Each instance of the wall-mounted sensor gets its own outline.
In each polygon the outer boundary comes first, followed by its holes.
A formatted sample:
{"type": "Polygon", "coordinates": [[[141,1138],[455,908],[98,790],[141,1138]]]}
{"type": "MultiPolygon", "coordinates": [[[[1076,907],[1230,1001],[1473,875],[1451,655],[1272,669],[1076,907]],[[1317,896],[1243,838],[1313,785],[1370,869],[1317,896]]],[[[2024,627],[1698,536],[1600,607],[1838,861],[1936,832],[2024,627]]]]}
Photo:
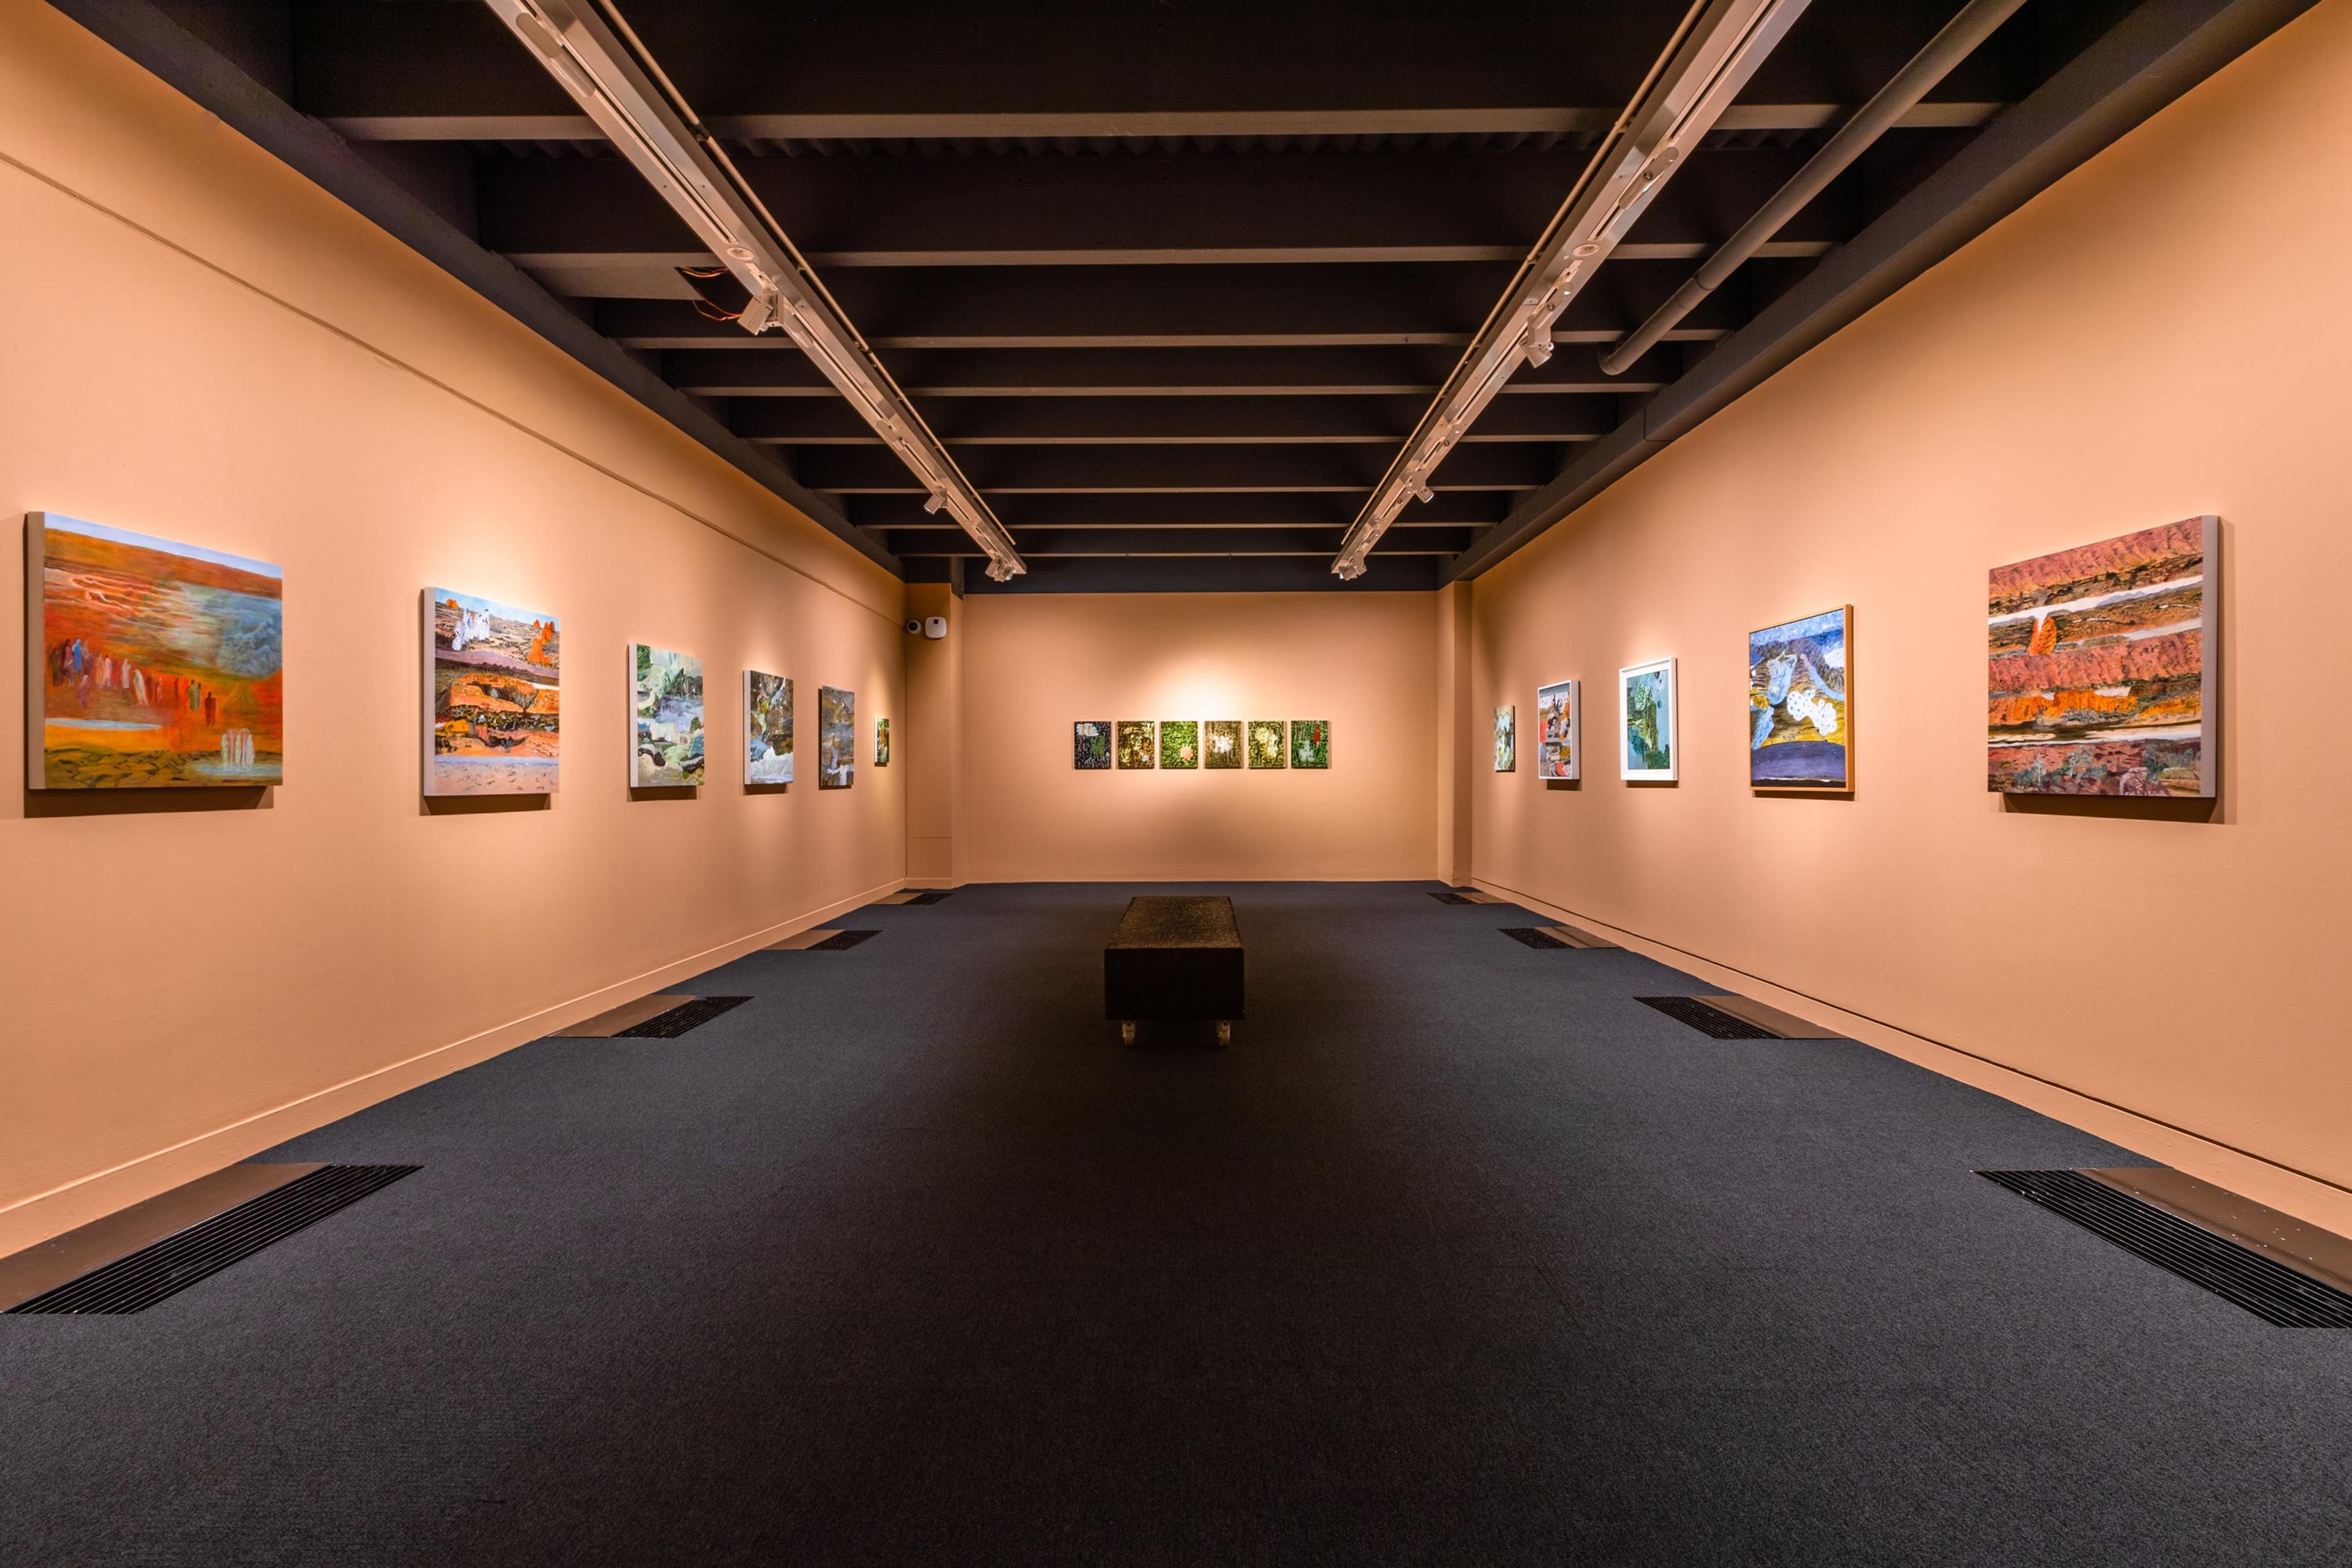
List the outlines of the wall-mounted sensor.
{"type": "Polygon", "coordinates": [[[923,622],[918,618],[908,617],[904,624],[904,629],[908,635],[919,635],[923,629],[923,622]]]}
{"type": "Polygon", "coordinates": [[[948,622],[946,617],[935,616],[927,618],[922,624],[922,634],[929,639],[937,640],[945,638],[948,633],[948,622]]]}

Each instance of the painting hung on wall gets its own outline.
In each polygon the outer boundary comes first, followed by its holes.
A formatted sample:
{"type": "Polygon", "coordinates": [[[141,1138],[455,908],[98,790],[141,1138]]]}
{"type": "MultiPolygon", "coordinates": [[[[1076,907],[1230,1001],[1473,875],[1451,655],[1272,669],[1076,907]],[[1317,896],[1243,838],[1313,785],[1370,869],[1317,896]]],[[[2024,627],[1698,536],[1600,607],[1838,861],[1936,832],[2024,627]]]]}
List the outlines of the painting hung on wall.
{"type": "Polygon", "coordinates": [[[446,589],[434,588],[423,595],[425,648],[425,731],[424,794],[430,795],[554,793],[558,787],[560,759],[560,631],[558,619],[446,589]]]}
{"type": "Polygon", "coordinates": [[[1673,782],[1678,778],[1675,659],[1670,658],[1622,668],[1620,672],[1621,776],[1627,781],[1673,782]]]}
{"type": "Polygon", "coordinates": [[[1246,726],[1247,766],[1252,769],[1280,769],[1286,766],[1286,722],[1281,721],[1249,721],[1246,726]]]}
{"type": "Polygon", "coordinates": [[[705,759],[703,670],[699,658],[635,643],[630,649],[634,724],[630,780],[632,788],[698,786],[703,782],[705,759]]]}
{"type": "Polygon", "coordinates": [[[1150,769],[1155,765],[1156,727],[1153,721],[1119,721],[1116,728],[1117,764],[1120,769],[1150,769]]]}
{"type": "Polygon", "coordinates": [[[2004,793],[2210,797],[2217,788],[2220,520],[2207,515],[1996,569],[1990,574],[1988,788],[2004,793]]]}
{"type": "Polygon", "coordinates": [[[793,685],[789,678],[747,669],[744,676],[745,751],[743,783],[763,786],[793,783],[794,767],[793,711],[793,685]]]}
{"type": "Polygon", "coordinates": [[[890,721],[886,716],[876,720],[874,764],[877,767],[888,766],[890,761],[891,744],[890,721]]]}
{"type": "Polygon", "coordinates": [[[1494,772],[1510,772],[1516,769],[1516,713],[1514,705],[1504,705],[1494,709],[1493,748],[1494,772]]]}
{"type": "Polygon", "coordinates": [[[1289,765],[1296,769],[1328,769],[1330,755],[1330,725],[1326,720],[1292,720],[1289,726],[1289,765]]]}
{"type": "Polygon", "coordinates": [[[146,788],[274,784],[283,782],[282,573],[278,565],[48,513],[32,513],[26,520],[27,786],[37,789],[146,788]]]}
{"type": "Polygon", "coordinates": [[[856,740],[856,699],[853,691],[820,686],[820,767],[818,784],[820,789],[849,788],[854,783],[856,740]]]}
{"type": "Polygon", "coordinates": [[[1207,721],[1202,723],[1203,766],[1210,769],[1241,769],[1244,764],[1244,722],[1239,721],[1207,721]]]}
{"type": "Polygon", "coordinates": [[[1845,791],[1853,786],[1849,656],[1851,607],[1842,607],[1751,633],[1748,639],[1749,773],[1751,789],[1845,791]]]}
{"type": "Polygon", "coordinates": [[[1081,721],[1074,722],[1074,767],[1080,770],[1109,770],[1112,766],[1111,737],[1112,723],[1108,721],[1081,721]]]}
{"type": "Polygon", "coordinates": [[[1160,766],[1164,769],[1195,769],[1201,764],[1199,724],[1196,721],[1161,721],[1159,727],[1160,766]]]}
{"type": "Polygon", "coordinates": [[[1537,706],[1538,732],[1538,777],[1548,780],[1575,780],[1580,778],[1580,704],[1576,679],[1538,687],[1537,706]]]}

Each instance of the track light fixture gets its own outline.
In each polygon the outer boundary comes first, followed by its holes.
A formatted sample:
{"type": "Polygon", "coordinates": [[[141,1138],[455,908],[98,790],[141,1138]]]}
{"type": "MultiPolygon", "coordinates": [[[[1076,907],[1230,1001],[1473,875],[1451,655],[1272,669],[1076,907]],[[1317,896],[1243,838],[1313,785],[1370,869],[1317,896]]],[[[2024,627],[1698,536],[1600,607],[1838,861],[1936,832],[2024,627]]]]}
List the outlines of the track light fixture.
{"type": "Polygon", "coordinates": [[[486,0],[612,142],[721,260],[751,296],[738,322],[754,335],[780,326],[909,468],[930,497],[927,513],[945,508],[989,558],[988,576],[1001,582],[1027,570],[1005,529],[919,415],[792,242],[610,0],[486,0]]]}
{"type": "Polygon", "coordinates": [[[1428,498],[1427,476],[1522,363],[1542,364],[1551,355],[1552,326],[1680,165],[1685,150],[1697,144],[1808,5],[1808,0],[1696,0],[1624,112],[1604,138],[1568,198],[1348,531],[1331,569],[1344,580],[1361,576],[1370,552],[1412,494],[1428,498]]]}

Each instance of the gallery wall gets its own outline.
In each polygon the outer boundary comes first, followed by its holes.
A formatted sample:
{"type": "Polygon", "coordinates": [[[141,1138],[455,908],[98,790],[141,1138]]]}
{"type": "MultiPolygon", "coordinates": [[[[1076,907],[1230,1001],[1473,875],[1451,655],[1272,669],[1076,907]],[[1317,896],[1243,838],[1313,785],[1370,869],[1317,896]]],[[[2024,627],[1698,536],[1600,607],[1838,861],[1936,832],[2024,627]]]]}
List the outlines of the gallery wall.
{"type": "MultiPolygon", "coordinates": [[[[44,5],[0,7],[0,518],[5,518],[8,647],[23,649],[20,514],[45,509],[280,564],[284,580],[285,784],[270,791],[30,792],[13,785],[0,800],[0,942],[8,983],[0,1068],[0,1255],[831,914],[901,882],[906,851],[902,768],[871,768],[872,718],[905,712],[901,584],[44,5]],[[562,617],[563,783],[554,797],[430,803],[420,797],[420,590],[430,584],[481,595],[562,617]],[[700,656],[708,680],[709,779],[695,797],[631,798],[625,645],[635,639],[700,656]],[[781,792],[748,793],[740,782],[740,674],[747,663],[794,678],[800,780],[781,792]],[[819,792],[813,779],[819,683],[858,693],[861,763],[853,788],[819,792]]],[[[12,676],[0,712],[9,767],[23,779],[24,685],[12,676]]]]}
{"type": "Polygon", "coordinates": [[[1647,950],[2337,1228],[2352,1227],[2352,1075],[2338,977],[2352,849],[2352,732],[2325,708],[2352,568],[2345,426],[2352,409],[2352,309],[2336,266],[2352,241],[2352,7],[2336,0],[2305,16],[1475,584],[1474,714],[1510,700],[1523,715],[1519,772],[1479,771],[1474,792],[1475,879],[1637,937],[1647,950]],[[1988,569],[2208,512],[2223,520],[2221,797],[2214,803],[2008,799],[1986,790],[1988,569]],[[1852,604],[1854,784],[1851,796],[1753,795],[1747,786],[1748,631],[1852,604]],[[1619,780],[1614,679],[1620,667],[1671,654],[1680,660],[1680,782],[1636,786],[1619,780]],[[1585,682],[1586,776],[1574,787],[1535,777],[1528,721],[1538,685],[1574,676],[1585,682]]]}
{"type": "Polygon", "coordinates": [[[1435,595],[1302,593],[1235,595],[972,595],[961,602],[965,653],[965,744],[971,825],[971,876],[979,880],[1277,879],[1426,879],[1433,874],[1437,844],[1436,772],[1429,755],[1437,721],[1435,595]],[[1072,722],[1082,720],[1328,719],[1332,726],[1328,770],[1077,770],[1073,765],[1072,722]]]}

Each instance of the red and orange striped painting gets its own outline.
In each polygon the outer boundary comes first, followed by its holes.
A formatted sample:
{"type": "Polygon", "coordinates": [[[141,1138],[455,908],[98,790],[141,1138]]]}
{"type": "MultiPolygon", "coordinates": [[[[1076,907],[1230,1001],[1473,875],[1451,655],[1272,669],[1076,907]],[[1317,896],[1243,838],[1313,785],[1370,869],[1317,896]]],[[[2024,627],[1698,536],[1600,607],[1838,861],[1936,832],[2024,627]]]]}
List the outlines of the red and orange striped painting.
{"type": "Polygon", "coordinates": [[[283,781],[282,574],[276,565],[47,513],[27,517],[28,784],[37,790],[276,784],[283,781]]]}
{"type": "Polygon", "coordinates": [[[1989,788],[2004,793],[2210,797],[2215,792],[2220,523],[2209,515],[1993,570],[1989,602],[1989,788]]]}

